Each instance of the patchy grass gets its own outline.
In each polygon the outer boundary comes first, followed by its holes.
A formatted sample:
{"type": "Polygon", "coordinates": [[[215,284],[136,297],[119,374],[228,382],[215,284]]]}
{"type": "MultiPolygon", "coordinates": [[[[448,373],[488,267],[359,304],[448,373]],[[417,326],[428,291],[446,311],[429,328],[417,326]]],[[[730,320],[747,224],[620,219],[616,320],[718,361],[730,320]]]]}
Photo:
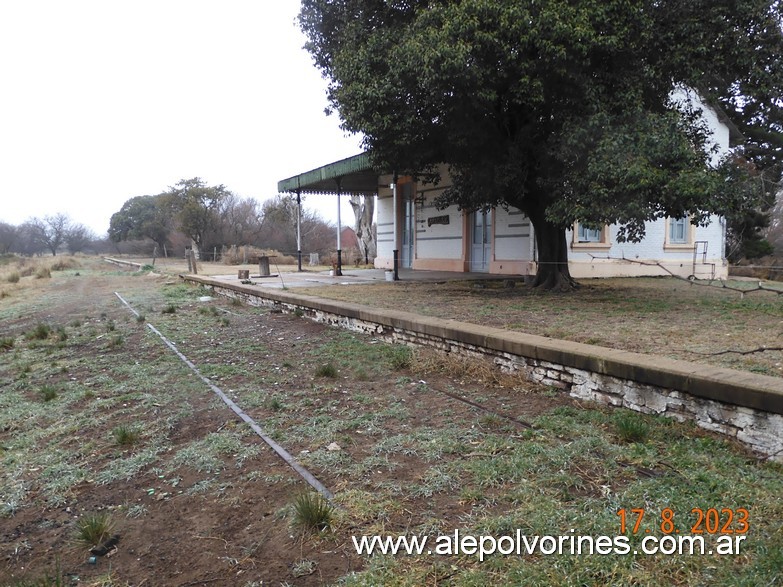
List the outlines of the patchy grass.
{"type": "Polygon", "coordinates": [[[224,302],[233,314],[229,325],[218,327],[218,316],[193,299],[204,292],[152,275],[100,273],[83,266],[79,279],[56,273],[20,303],[19,295],[0,301],[5,335],[20,341],[38,322],[68,324],[66,340],[18,344],[0,357],[0,534],[11,537],[0,546],[0,572],[12,578],[41,577],[61,556],[66,577],[77,575],[87,586],[101,579],[110,565],[114,584],[207,584],[239,575],[241,583],[379,585],[632,585],[775,584],[781,575],[783,466],[759,460],[730,441],[687,424],[640,414],[626,414],[645,435],[635,441],[621,432],[626,413],[574,403],[555,391],[498,373],[491,365],[390,345],[373,338],[323,327],[302,319],[224,302]],[[661,537],[662,518],[670,509],[682,534],[689,535],[697,520],[693,508],[724,510],[748,509],[750,529],[739,556],[566,555],[461,556],[357,556],[351,536],[454,536],[454,531],[477,536],[620,536],[620,509],[629,514],[625,535],[633,549],[647,536],[661,537]],[[291,533],[297,515],[292,498],[309,489],[150,332],[116,301],[115,290],[146,314],[202,372],[260,424],[262,428],[335,493],[327,531],[291,533]],[[120,549],[115,557],[93,566],[64,546],[72,536],[75,522],[94,511],[122,520],[120,549]],[[117,444],[113,431],[124,427],[144,432],[131,444],[117,444]],[[339,368],[338,379],[315,377],[315,366],[330,363],[339,368]],[[58,390],[56,403],[44,403],[36,392],[47,384],[58,390]],[[114,335],[125,337],[122,352],[112,352],[106,343],[114,335]],[[635,534],[632,511],[643,508],[645,513],[635,534]],[[159,313],[166,303],[178,304],[175,314],[159,313]],[[464,397],[486,410],[461,402],[450,396],[464,397]]]}
{"type": "Polygon", "coordinates": [[[333,514],[333,508],[325,498],[318,493],[310,492],[300,493],[293,501],[294,517],[294,523],[296,527],[304,531],[315,532],[322,532],[330,528],[333,514]]]}
{"type": "MultiPolygon", "coordinates": [[[[457,320],[578,342],[705,363],[777,376],[783,375],[783,353],[779,351],[761,351],[747,355],[734,353],[714,354],[729,350],[749,350],[782,346],[783,296],[763,291],[744,294],[724,288],[721,283],[698,285],[672,278],[582,279],[582,288],[570,294],[540,292],[524,287],[504,288],[501,281],[485,283],[486,287],[477,289],[469,282],[430,283],[414,282],[373,285],[372,302],[374,306],[457,320]]],[[[340,285],[297,289],[298,293],[353,302],[366,296],[365,286],[340,285]]],[[[756,288],[756,282],[728,281],[727,286],[747,290],[756,288]]]]}

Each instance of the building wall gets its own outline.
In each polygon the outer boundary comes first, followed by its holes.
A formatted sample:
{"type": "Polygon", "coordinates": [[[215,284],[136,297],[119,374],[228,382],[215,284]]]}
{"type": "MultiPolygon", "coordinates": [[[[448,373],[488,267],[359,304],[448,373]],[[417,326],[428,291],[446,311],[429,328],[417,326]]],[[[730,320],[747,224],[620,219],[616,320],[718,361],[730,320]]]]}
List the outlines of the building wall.
{"type": "MultiPolygon", "coordinates": [[[[574,230],[566,231],[569,248],[569,265],[572,275],[577,278],[672,275],[710,279],[728,277],[728,265],[724,258],[725,242],[725,223],[721,217],[712,216],[708,226],[691,226],[686,244],[671,244],[667,242],[668,218],[647,223],[646,236],[640,243],[617,243],[617,226],[606,227],[600,243],[579,243],[574,240],[574,230]]],[[[414,269],[468,271],[470,267],[471,242],[470,235],[470,218],[454,205],[439,211],[434,201],[450,184],[447,171],[444,167],[441,171],[442,181],[436,186],[423,184],[416,186],[414,269]]],[[[492,251],[489,273],[523,275],[535,273],[536,249],[532,225],[522,212],[514,208],[507,210],[501,208],[494,210],[492,226],[492,251]]],[[[702,110],[702,116],[712,130],[715,150],[711,163],[716,164],[730,151],[730,129],[720,119],[716,111],[704,105],[695,93],[686,89],[677,89],[671,96],[673,103],[693,104],[702,110]]],[[[385,187],[378,191],[378,256],[375,262],[376,267],[392,268],[394,246],[392,189],[385,187]]],[[[387,186],[393,181],[392,175],[381,177],[380,185],[387,186]]]]}

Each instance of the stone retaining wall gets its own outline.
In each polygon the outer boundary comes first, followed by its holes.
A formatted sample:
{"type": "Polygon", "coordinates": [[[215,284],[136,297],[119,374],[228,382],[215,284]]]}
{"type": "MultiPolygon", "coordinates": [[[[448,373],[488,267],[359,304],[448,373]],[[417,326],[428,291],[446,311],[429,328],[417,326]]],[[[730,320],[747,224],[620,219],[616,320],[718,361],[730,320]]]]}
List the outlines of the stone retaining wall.
{"type": "Polygon", "coordinates": [[[182,276],[185,280],[200,284],[223,296],[238,299],[250,305],[272,307],[285,312],[298,312],[315,321],[373,335],[391,342],[428,346],[447,352],[488,358],[505,371],[523,373],[528,379],[562,390],[573,397],[694,422],[699,426],[737,439],[762,455],[783,462],[783,379],[688,362],[559,340],[483,326],[295,294],[288,291],[271,291],[200,276],[182,276]]]}

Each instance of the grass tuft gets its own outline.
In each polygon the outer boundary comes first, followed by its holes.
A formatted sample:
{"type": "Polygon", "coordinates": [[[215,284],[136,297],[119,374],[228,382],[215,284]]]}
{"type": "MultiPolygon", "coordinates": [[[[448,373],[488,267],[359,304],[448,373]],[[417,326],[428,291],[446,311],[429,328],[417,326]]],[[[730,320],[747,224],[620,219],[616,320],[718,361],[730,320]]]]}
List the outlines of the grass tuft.
{"type": "Polygon", "coordinates": [[[620,439],[625,442],[632,443],[642,442],[647,439],[649,432],[649,428],[645,421],[637,414],[629,413],[622,413],[615,420],[615,430],[620,439]]]}
{"type": "Polygon", "coordinates": [[[294,519],[295,525],[299,528],[305,531],[321,532],[330,528],[332,519],[333,509],[331,505],[322,495],[312,492],[306,492],[299,495],[295,498],[293,506],[295,514],[294,519]]]}
{"type": "Polygon", "coordinates": [[[15,271],[11,273],[6,277],[6,281],[9,283],[17,283],[20,281],[21,277],[20,273],[17,271],[15,271]]]}
{"type": "Polygon", "coordinates": [[[140,437],[140,433],[136,428],[126,425],[119,425],[112,430],[112,435],[117,445],[124,446],[130,446],[136,443],[140,437]]]}
{"type": "Polygon", "coordinates": [[[48,385],[43,385],[40,390],[40,394],[44,402],[48,402],[53,400],[57,398],[57,393],[56,389],[48,385]]]}
{"type": "Polygon", "coordinates": [[[7,351],[13,348],[15,343],[15,339],[11,337],[2,337],[0,340],[0,351],[7,351]]]}
{"type": "Polygon", "coordinates": [[[99,546],[110,538],[114,529],[114,523],[110,515],[106,513],[94,513],[82,516],[76,522],[76,531],[75,538],[77,542],[82,544],[91,548],[99,546]]]}
{"type": "Polygon", "coordinates": [[[174,304],[168,304],[167,306],[162,309],[161,313],[164,314],[172,314],[176,313],[178,307],[174,304]]]}
{"type": "Polygon", "coordinates": [[[336,368],[332,363],[328,363],[319,366],[316,368],[315,375],[316,377],[327,378],[338,378],[338,372],[336,368]]]}
{"type": "Polygon", "coordinates": [[[389,364],[392,370],[397,371],[407,369],[411,367],[413,359],[413,352],[408,346],[398,346],[390,347],[389,356],[389,364]]]}
{"type": "Polygon", "coordinates": [[[50,326],[44,323],[38,323],[33,329],[26,334],[26,338],[29,340],[46,340],[49,336],[51,332],[50,326]]]}
{"type": "Polygon", "coordinates": [[[49,268],[47,267],[40,267],[36,270],[35,275],[36,279],[42,279],[51,278],[51,272],[49,268]]]}

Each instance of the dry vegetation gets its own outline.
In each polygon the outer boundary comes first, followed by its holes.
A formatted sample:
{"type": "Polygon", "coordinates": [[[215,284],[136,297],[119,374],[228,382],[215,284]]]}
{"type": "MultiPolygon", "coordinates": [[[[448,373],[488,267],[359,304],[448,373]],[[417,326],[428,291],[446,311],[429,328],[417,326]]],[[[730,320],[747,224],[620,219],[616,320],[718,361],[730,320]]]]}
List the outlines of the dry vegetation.
{"type": "MultiPolygon", "coordinates": [[[[782,502],[783,474],[780,465],[759,461],[742,448],[688,424],[575,403],[554,390],[498,374],[486,364],[452,360],[318,325],[301,318],[200,297],[206,292],[149,272],[124,272],[81,259],[82,267],[52,272],[50,279],[21,278],[0,305],[3,336],[11,341],[0,353],[0,586],[40,585],[135,586],[146,585],[435,585],[771,585],[779,583],[783,566],[782,502]],[[618,535],[618,509],[642,507],[649,513],[642,528],[660,536],[657,517],[668,506],[688,532],[691,508],[750,508],[750,530],[740,556],[492,556],[482,562],[475,556],[357,556],[350,536],[380,533],[393,535],[480,534],[550,534],[618,535]],[[306,491],[307,487],[148,330],[147,321],[173,340],[179,349],[336,495],[329,507],[306,491]],[[119,540],[90,564],[86,544],[116,534],[119,540]],[[143,316],[136,319],[113,295],[118,290],[143,316]]],[[[626,533],[635,548],[644,534],[626,533]]]]}

